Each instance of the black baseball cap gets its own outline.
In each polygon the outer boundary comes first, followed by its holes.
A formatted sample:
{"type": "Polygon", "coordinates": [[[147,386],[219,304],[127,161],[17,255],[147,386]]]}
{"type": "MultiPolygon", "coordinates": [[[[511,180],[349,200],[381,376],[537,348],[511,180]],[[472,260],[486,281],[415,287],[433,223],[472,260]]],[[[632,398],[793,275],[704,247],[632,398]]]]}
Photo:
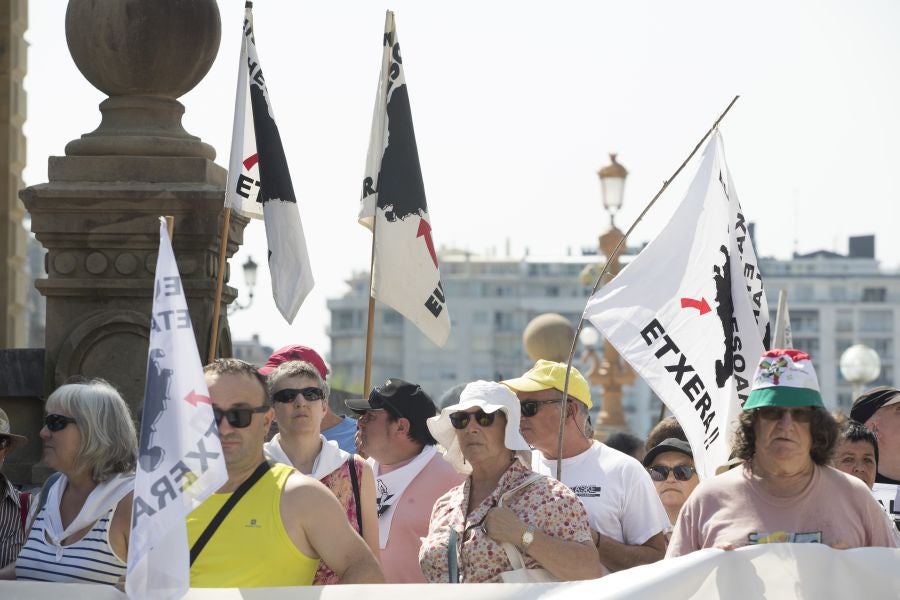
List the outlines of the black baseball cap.
{"type": "Polygon", "coordinates": [[[693,458],[692,450],[689,444],[683,440],[675,438],[668,438],[649,450],[645,456],[642,462],[645,467],[651,466],[655,458],[660,454],[666,452],[678,452],[686,455],[691,458],[693,458]]]}
{"type": "Polygon", "coordinates": [[[854,400],[850,413],[850,418],[859,423],[864,424],[882,407],[892,405],[900,402],[900,390],[890,387],[884,386],[880,386],[867,391],[854,400]]]}
{"type": "Polygon", "coordinates": [[[407,419],[415,426],[420,424],[424,426],[426,420],[438,413],[431,398],[420,386],[398,378],[389,378],[383,386],[375,387],[366,399],[347,399],[344,404],[358,415],[370,410],[385,409],[396,417],[402,417],[407,419]]]}

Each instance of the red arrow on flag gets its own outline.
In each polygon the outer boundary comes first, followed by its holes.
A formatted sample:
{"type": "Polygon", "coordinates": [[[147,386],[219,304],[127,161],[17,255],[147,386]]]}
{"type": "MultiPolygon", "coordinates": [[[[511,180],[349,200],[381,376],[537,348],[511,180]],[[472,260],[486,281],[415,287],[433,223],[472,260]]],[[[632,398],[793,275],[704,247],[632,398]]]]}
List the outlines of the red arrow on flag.
{"type": "Polygon", "coordinates": [[[245,169],[249,171],[258,161],[258,154],[254,154],[249,157],[243,161],[243,165],[245,169]]]}
{"type": "Polygon", "coordinates": [[[193,390],[183,399],[192,405],[196,407],[198,403],[205,403],[211,405],[210,397],[195,393],[193,390]]]}
{"type": "Polygon", "coordinates": [[[681,298],[681,308],[695,308],[699,310],[699,314],[702,315],[706,313],[711,311],[711,309],[705,298],[701,297],[701,299],[697,300],[689,298],[681,298]]]}
{"type": "Polygon", "coordinates": [[[436,269],[438,268],[438,264],[432,238],[431,237],[431,230],[430,225],[424,218],[420,218],[420,221],[416,237],[423,237],[436,269]]]}

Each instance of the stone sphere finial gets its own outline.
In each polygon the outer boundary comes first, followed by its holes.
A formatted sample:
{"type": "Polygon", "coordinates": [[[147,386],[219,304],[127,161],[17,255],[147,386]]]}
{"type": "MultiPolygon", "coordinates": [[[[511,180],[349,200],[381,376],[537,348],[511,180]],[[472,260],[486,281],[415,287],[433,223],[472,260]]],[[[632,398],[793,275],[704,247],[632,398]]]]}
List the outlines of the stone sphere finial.
{"type": "Polygon", "coordinates": [[[185,131],[181,123],[184,107],[177,99],[195,87],[211,68],[219,48],[221,33],[221,21],[216,0],[69,0],[66,16],[66,36],[70,52],[77,67],[90,83],[109,96],[100,105],[102,120],[99,128],[66,145],[66,154],[70,156],[138,156],[215,158],[215,149],[185,131]]]}
{"type": "Polygon", "coordinates": [[[67,42],[76,66],[90,83],[109,96],[136,95],[156,95],[177,98],[194,88],[211,68],[220,45],[221,21],[216,0],[118,0],[112,1],[70,0],[67,8],[65,24],[67,42]]]}
{"type": "Polygon", "coordinates": [[[534,318],[526,327],[523,333],[523,342],[527,355],[534,361],[542,359],[558,362],[563,362],[567,361],[575,331],[568,319],[556,313],[544,313],[534,318]]]}

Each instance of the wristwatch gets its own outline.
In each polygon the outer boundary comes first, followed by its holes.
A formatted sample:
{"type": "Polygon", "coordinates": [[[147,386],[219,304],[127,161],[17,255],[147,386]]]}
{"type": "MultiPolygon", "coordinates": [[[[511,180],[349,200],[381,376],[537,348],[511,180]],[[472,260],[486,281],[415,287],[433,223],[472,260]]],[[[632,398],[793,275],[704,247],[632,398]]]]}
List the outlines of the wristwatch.
{"type": "Polygon", "coordinates": [[[526,529],[522,535],[520,544],[522,552],[527,554],[529,547],[533,543],[534,539],[534,534],[536,530],[535,526],[528,525],[526,529]]]}

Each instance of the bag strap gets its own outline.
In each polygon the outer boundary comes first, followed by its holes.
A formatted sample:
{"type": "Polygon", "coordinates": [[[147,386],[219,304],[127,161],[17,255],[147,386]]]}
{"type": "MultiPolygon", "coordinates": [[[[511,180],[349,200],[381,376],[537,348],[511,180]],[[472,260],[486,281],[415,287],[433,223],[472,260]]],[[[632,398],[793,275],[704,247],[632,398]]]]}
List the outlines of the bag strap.
{"type": "Polygon", "coordinates": [[[19,492],[19,503],[22,532],[24,535],[26,532],[26,527],[31,495],[27,492],[19,492]]]}
{"type": "Polygon", "coordinates": [[[508,559],[513,570],[517,570],[526,568],[523,556],[516,546],[512,543],[504,542],[501,545],[508,559]]]}
{"type": "Polygon", "coordinates": [[[457,539],[458,535],[456,530],[451,527],[449,531],[448,544],[448,583],[459,583],[457,557],[457,539]]]}
{"type": "Polygon", "coordinates": [[[362,515],[360,495],[360,488],[358,479],[358,475],[356,467],[356,454],[350,456],[347,462],[356,509],[356,515],[359,535],[362,536],[363,532],[362,515]]]}
{"type": "Polygon", "coordinates": [[[192,566],[217,529],[241,498],[248,492],[251,487],[269,471],[270,467],[269,463],[264,460],[257,468],[232,494],[230,498],[225,502],[201,534],[190,550],[190,565],[192,566]]]}
{"type": "Polygon", "coordinates": [[[497,507],[502,507],[505,501],[514,494],[520,491],[545,477],[546,476],[536,473],[534,473],[517,486],[501,495],[498,501],[497,507]]]}
{"type": "Polygon", "coordinates": [[[52,487],[61,476],[61,472],[55,472],[48,477],[41,489],[39,501],[35,515],[37,515],[43,508],[46,502],[49,489],[52,487]]]}

